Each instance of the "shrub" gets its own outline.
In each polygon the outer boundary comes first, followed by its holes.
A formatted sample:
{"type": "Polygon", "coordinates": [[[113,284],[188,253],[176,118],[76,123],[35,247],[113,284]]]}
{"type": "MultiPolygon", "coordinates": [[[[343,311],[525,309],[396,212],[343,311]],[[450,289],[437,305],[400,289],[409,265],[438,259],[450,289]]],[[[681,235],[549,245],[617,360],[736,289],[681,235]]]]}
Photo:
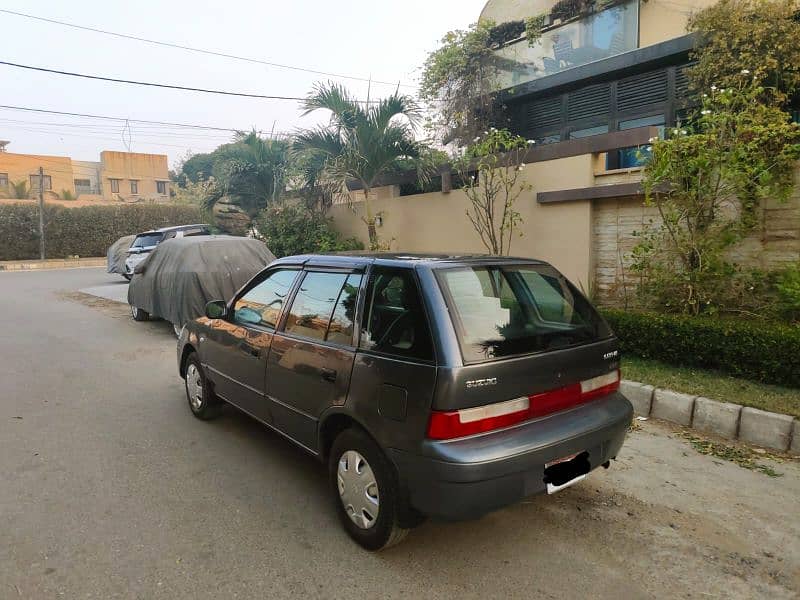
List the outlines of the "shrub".
{"type": "Polygon", "coordinates": [[[363,249],[363,243],[353,238],[344,239],[332,228],[332,220],[320,212],[308,208],[301,204],[279,204],[262,211],[255,220],[255,227],[258,233],[257,237],[263,240],[274,254],[278,257],[310,253],[326,253],[351,250],[363,249]]]}
{"type": "MultiPolygon", "coordinates": [[[[148,204],[124,205],[105,205],[70,208],[58,205],[45,204],[45,241],[47,258],[64,258],[70,256],[104,256],[109,246],[120,237],[152,229],[201,221],[200,210],[195,206],[155,205],[148,204]]],[[[0,260],[25,260],[39,257],[38,205],[33,203],[0,204],[0,260]]]]}
{"type": "Polygon", "coordinates": [[[765,321],[697,317],[688,315],[629,312],[617,310],[605,310],[603,314],[620,339],[622,350],[641,357],[655,359],[675,365],[716,369],[733,375],[767,383],[800,387],[800,327],[765,321]]]}

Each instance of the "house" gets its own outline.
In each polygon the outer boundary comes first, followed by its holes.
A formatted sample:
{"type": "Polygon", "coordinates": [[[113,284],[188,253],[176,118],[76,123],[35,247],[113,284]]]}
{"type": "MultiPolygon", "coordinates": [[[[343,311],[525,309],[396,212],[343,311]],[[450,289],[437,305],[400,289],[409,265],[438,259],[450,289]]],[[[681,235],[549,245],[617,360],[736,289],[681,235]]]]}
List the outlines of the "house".
{"type": "MultiPolygon", "coordinates": [[[[601,301],[621,302],[636,284],[630,268],[630,254],[639,239],[634,235],[658,216],[656,208],[644,205],[641,187],[641,166],[651,139],[685,119],[691,108],[686,74],[695,37],[685,31],[690,12],[712,5],[714,0],[681,3],[670,0],[524,0],[489,0],[479,18],[510,25],[503,28],[517,37],[503,41],[496,51],[506,66],[499,76],[499,99],[506,107],[502,122],[495,123],[534,142],[525,157],[524,180],[533,188],[519,199],[515,207],[522,219],[521,237],[514,238],[511,254],[537,257],[549,261],[601,301]],[[545,14],[540,41],[531,46],[524,35],[525,19],[545,14]]],[[[486,252],[464,214],[469,202],[462,191],[451,187],[451,172],[443,173],[441,192],[417,193],[405,180],[389,181],[374,192],[373,210],[382,217],[378,235],[398,250],[486,252]]],[[[737,262],[768,270],[800,259],[800,193],[796,190],[788,203],[765,202],[763,228],[735,248],[737,262]]],[[[366,239],[360,193],[353,193],[351,206],[335,206],[332,211],[337,228],[345,235],[366,239]]]]}
{"type": "Polygon", "coordinates": [[[78,198],[85,200],[116,201],[134,202],[139,201],[166,201],[169,197],[169,187],[168,160],[166,155],[108,151],[101,151],[99,161],[78,161],[67,157],[40,155],[18,154],[5,151],[0,153],[0,198],[13,198],[21,194],[15,188],[24,188],[24,197],[37,198],[40,184],[39,168],[44,170],[43,185],[47,200],[78,198]]]}

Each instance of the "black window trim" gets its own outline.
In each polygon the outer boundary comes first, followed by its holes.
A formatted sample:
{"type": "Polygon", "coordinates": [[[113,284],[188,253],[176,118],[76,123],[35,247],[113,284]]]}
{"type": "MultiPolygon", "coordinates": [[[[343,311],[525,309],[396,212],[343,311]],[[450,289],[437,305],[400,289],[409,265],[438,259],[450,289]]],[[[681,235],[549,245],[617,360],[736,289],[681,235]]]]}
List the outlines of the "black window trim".
{"type": "MultiPolygon", "coordinates": [[[[362,269],[349,267],[333,267],[310,265],[306,265],[299,269],[302,275],[296,279],[289,293],[289,301],[284,303],[275,333],[285,338],[332,348],[353,351],[358,349],[357,345],[350,345],[313,338],[286,331],[285,326],[290,311],[287,307],[292,306],[303,282],[309,273],[337,273],[346,275],[355,274],[363,275],[356,303],[358,307],[364,292],[365,281],[362,269]]],[[[358,308],[354,317],[353,332],[350,342],[354,343],[359,321],[357,321],[358,313],[358,308]]],[[[331,319],[335,311],[335,306],[331,316],[331,319]]],[[[327,325],[330,326],[330,318],[327,325]]]]}
{"type": "Polygon", "coordinates": [[[438,365],[437,352],[433,329],[429,311],[418,275],[416,266],[407,266],[380,264],[372,263],[368,268],[362,281],[358,306],[356,313],[357,321],[355,329],[356,353],[418,365],[438,365]],[[360,347],[362,327],[366,302],[367,290],[372,273],[376,269],[393,269],[410,271],[413,279],[417,287],[417,291],[429,333],[431,343],[432,359],[428,360],[412,357],[407,357],[360,347]]]}

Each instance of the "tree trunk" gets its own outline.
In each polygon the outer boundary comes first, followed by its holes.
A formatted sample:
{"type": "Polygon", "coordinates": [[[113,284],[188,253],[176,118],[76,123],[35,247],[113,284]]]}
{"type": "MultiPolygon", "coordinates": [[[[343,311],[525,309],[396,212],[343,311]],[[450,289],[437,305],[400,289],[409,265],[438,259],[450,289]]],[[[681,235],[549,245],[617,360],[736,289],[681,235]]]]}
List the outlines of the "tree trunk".
{"type": "Polygon", "coordinates": [[[380,249],[380,245],[376,228],[376,221],[372,209],[370,195],[370,189],[366,186],[364,186],[363,191],[364,195],[365,209],[366,216],[365,221],[367,225],[370,250],[374,251],[380,249]]]}

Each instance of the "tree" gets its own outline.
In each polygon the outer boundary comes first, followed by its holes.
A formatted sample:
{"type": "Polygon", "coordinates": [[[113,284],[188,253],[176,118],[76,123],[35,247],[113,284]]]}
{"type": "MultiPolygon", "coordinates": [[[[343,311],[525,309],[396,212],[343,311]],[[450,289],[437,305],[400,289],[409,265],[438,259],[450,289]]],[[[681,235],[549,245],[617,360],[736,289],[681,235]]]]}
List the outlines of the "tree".
{"type": "Polygon", "coordinates": [[[330,124],[302,131],[296,136],[295,150],[311,156],[318,170],[310,169],[308,175],[315,185],[333,186],[339,190],[346,190],[348,181],[356,180],[362,189],[366,214],[363,218],[368,230],[370,249],[377,250],[382,248],[376,229],[376,216],[372,207],[370,194],[381,178],[394,170],[400,159],[420,157],[420,147],[414,139],[413,132],[420,118],[420,110],[412,98],[397,93],[366,105],[355,99],[341,86],[331,83],[318,85],[303,103],[304,116],[321,109],[330,111],[330,124]]]}
{"type": "Polygon", "coordinates": [[[263,138],[253,131],[246,134],[241,132],[235,136],[233,143],[221,146],[214,153],[212,172],[222,192],[231,199],[234,203],[251,216],[266,207],[268,203],[277,201],[285,190],[289,158],[290,145],[287,141],[263,138]]]}
{"type": "Polygon", "coordinates": [[[515,230],[522,220],[514,205],[522,194],[533,189],[524,179],[524,156],[529,144],[523,137],[512,135],[509,131],[492,128],[483,135],[475,139],[457,164],[461,179],[465,182],[464,191],[471,204],[465,212],[484,246],[494,255],[509,254],[515,230]]]}
{"type": "Polygon", "coordinates": [[[254,223],[258,238],[263,240],[274,254],[278,257],[311,253],[326,253],[362,249],[363,245],[356,239],[343,239],[333,227],[332,220],[319,211],[310,208],[302,204],[288,203],[279,203],[270,206],[259,214],[254,223]]]}
{"type": "Polygon", "coordinates": [[[800,85],[800,21],[798,15],[800,4],[797,0],[720,0],[719,2],[694,14],[689,20],[688,29],[699,33],[702,41],[693,52],[697,64],[691,69],[691,82],[698,92],[707,91],[713,84],[722,88],[740,87],[753,77],[763,88],[765,102],[774,101],[783,106],[795,95],[800,85]]]}
{"type": "Polygon", "coordinates": [[[445,143],[454,142],[460,146],[466,145],[480,132],[486,130],[493,123],[499,122],[501,109],[495,103],[493,95],[497,90],[497,77],[506,61],[496,54],[493,47],[493,31],[495,24],[490,21],[482,21],[472,25],[466,30],[449,31],[442,39],[440,47],[429,54],[423,66],[420,84],[420,98],[429,104],[435,117],[432,123],[437,138],[441,138],[445,143]]]}
{"type": "MultiPolygon", "coordinates": [[[[215,153],[204,153],[191,155],[185,159],[180,167],[179,178],[181,173],[186,180],[196,183],[201,180],[209,178],[212,173],[215,160],[215,153]]],[[[180,180],[179,183],[185,183],[180,180]]]]}
{"type": "Polygon", "coordinates": [[[756,289],[765,283],[764,277],[755,272],[745,273],[727,259],[725,251],[757,225],[760,218],[759,205],[767,198],[786,199],[792,190],[794,168],[800,153],[800,126],[790,122],[788,115],[776,106],[761,103],[765,90],[751,80],[739,87],[720,89],[715,86],[703,95],[703,107],[695,122],[685,128],[672,130],[666,140],[653,139],[652,154],[644,170],[643,186],[647,203],[657,207],[661,221],[639,233],[641,240],[633,252],[633,268],[641,274],[640,290],[645,301],[663,309],[694,314],[719,311],[759,311],[765,296],[756,289]]]}

